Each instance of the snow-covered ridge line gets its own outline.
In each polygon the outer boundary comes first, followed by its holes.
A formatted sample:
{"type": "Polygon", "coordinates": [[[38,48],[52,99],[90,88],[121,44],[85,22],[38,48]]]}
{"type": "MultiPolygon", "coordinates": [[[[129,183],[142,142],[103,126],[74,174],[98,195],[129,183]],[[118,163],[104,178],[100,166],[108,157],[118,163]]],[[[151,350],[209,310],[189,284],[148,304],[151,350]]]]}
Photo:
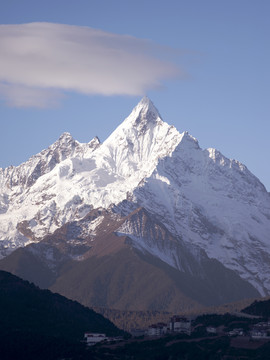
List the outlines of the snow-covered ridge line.
{"type": "MultiPolygon", "coordinates": [[[[106,140],[102,145],[97,137],[87,144],[80,144],[66,132],[52,145],[16,168],[11,167],[0,171],[0,252],[4,257],[13,250],[30,242],[37,241],[69,221],[83,218],[91,209],[101,207],[106,209],[114,205],[126,213],[135,207],[142,206],[153,215],[175,236],[182,239],[186,243],[204,250],[209,257],[216,259],[254,285],[263,294],[270,294],[270,281],[265,274],[270,273],[270,196],[261,182],[240,162],[228,159],[215,149],[201,150],[197,140],[186,132],[179,133],[176,128],[165,123],[149,98],[144,98],[131,113],[106,140]]],[[[168,254],[167,258],[173,257],[173,253],[168,254]]]]}
{"type": "Polygon", "coordinates": [[[15,186],[24,186],[28,187],[33,185],[39,177],[49,172],[58,164],[68,158],[81,156],[82,157],[96,149],[101,144],[97,136],[88,143],[80,143],[76,140],[74,140],[70,133],[64,132],[57,141],[46,149],[37,154],[32,156],[29,160],[16,167],[10,166],[4,169],[0,168],[0,189],[6,186],[6,187],[11,188],[15,186]]]}

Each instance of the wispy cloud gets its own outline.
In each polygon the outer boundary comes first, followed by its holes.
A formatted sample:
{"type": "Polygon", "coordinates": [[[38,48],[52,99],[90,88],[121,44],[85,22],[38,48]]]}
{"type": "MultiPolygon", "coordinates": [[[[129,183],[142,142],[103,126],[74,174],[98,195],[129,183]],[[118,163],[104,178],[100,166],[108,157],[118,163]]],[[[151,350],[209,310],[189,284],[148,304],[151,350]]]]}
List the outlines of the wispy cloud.
{"type": "Polygon", "coordinates": [[[148,40],[140,39],[131,36],[114,34],[91,28],[49,23],[32,23],[19,25],[0,25],[0,96],[5,99],[10,106],[31,107],[46,107],[54,105],[64,92],[73,91],[85,94],[120,95],[143,95],[147,90],[160,87],[163,80],[181,75],[181,71],[172,63],[161,58],[164,49],[148,40]]]}
{"type": "Polygon", "coordinates": [[[63,94],[59,91],[54,89],[34,87],[15,84],[1,83],[0,81],[0,97],[5,101],[8,106],[13,107],[22,107],[20,108],[30,107],[45,108],[58,106],[61,98],[63,98],[63,94]]]}

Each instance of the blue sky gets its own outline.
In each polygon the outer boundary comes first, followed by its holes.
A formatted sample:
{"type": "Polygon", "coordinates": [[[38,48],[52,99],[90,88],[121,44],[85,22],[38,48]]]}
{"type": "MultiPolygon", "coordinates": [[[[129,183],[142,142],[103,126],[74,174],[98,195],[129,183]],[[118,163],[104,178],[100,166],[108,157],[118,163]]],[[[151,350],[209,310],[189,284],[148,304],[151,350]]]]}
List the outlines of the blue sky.
{"type": "Polygon", "coordinates": [[[124,119],[145,93],[151,98],[165,121],[175,126],[180,132],[187,131],[197,138],[202,148],[215,147],[226,156],[241,161],[261,180],[269,191],[270,185],[269,150],[270,116],[270,44],[270,2],[266,0],[255,1],[247,0],[199,0],[135,1],[49,0],[45,2],[36,0],[10,0],[0,2],[0,24],[14,27],[0,27],[0,167],[19,164],[50,145],[65,131],[70,132],[74,138],[81,142],[88,142],[97,134],[102,142],[124,119]],[[36,36],[35,46],[39,48],[39,53],[25,59],[29,64],[22,64],[19,51],[25,51],[32,40],[27,43],[29,32],[36,36]],[[43,27],[39,24],[21,28],[21,24],[38,23],[49,22],[46,32],[49,42],[41,42],[43,27]],[[66,56],[68,64],[61,77],[55,62],[56,55],[61,63],[66,56]],[[74,40],[71,47],[60,47],[69,37],[74,28],[74,40]],[[98,71],[93,71],[89,63],[85,64],[83,57],[84,51],[87,59],[95,60],[98,71]],[[106,84],[107,77],[114,76],[116,71],[118,80],[112,90],[109,85],[114,82],[115,78],[106,84]],[[95,46],[87,46],[88,36],[94,34],[95,46]],[[7,35],[7,28],[15,33],[12,44],[7,35]],[[73,47],[76,42],[81,42],[83,47],[77,52],[73,47]],[[46,58],[46,72],[40,63],[46,58]],[[27,66],[33,69],[29,77],[26,70],[27,66]],[[33,105],[35,101],[43,103],[38,108],[33,105]],[[82,27],[88,27],[86,36],[82,27]],[[22,33],[26,28],[28,33],[23,37],[22,33]],[[72,29],[63,25],[75,25],[72,29]],[[100,54],[95,58],[97,50],[100,54]]]}

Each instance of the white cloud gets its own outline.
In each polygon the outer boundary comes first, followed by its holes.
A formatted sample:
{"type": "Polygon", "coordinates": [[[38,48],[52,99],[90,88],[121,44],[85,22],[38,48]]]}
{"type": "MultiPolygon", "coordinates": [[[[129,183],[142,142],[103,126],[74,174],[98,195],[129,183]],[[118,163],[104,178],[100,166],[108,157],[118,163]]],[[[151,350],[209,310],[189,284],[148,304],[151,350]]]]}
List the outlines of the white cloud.
{"type": "Polygon", "coordinates": [[[118,35],[91,28],[49,23],[31,23],[19,25],[0,25],[0,95],[12,106],[30,106],[45,107],[53,105],[59,97],[61,92],[74,91],[85,94],[120,95],[143,95],[148,89],[160,87],[163,79],[179,76],[180,70],[173,64],[161,59],[163,48],[149,41],[125,35],[118,35]]]}
{"type": "Polygon", "coordinates": [[[55,107],[59,105],[59,100],[64,97],[60,92],[54,89],[39,88],[26,86],[22,85],[12,84],[0,83],[0,98],[3,98],[7,105],[13,107],[22,107],[20,108],[31,107],[42,108],[55,107]]]}

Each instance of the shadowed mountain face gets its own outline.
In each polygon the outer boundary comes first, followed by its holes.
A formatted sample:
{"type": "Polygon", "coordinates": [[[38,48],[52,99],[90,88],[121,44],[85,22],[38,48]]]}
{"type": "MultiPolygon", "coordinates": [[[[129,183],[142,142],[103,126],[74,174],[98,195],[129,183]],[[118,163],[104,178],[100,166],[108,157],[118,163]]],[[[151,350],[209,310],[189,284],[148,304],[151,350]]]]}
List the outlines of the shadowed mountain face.
{"type": "Polygon", "coordinates": [[[37,244],[31,244],[15,251],[10,255],[0,261],[0,268],[11,272],[35,283],[41,287],[48,288],[67,297],[78,301],[87,306],[105,307],[126,310],[162,310],[174,312],[197,308],[201,306],[216,305],[245,298],[259,296],[257,291],[233,272],[214,259],[209,259],[203,251],[192,246],[188,247],[180,238],[176,238],[160,223],[156,220],[143,208],[138,208],[127,216],[122,216],[112,211],[101,209],[92,210],[84,219],[66,224],[37,244]],[[169,265],[168,260],[173,257],[173,261],[169,265]]]}
{"type": "Polygon", "coordinates": [[[62,296],[54,294],[47,290],[41,290],[34,285],[17,277],[5,271],[0,271],[0,304],[1,332],[7,333],[11,331],[17,331],[18,334],[30,333],[31,334],[38,334],[41,336],[49,336],[74,340],[82,340],[85,332],[89,331],[98,332],[106,332],[112,335],[119,335],[124,333],[114,326],[111,322],[100,315],[76,302],[69,300],[62,296]]]}
{"type": "Polygon", "coordinates": [[[250,305],[242,310],[241,311],[241,312],[256,316],[258,316],[262,317],[266,319],[269,319],[270,315],[270,299],[266,299],[268,300],[260,301],[256,301],[254,302],[250,305]]]}
{"type": "Polygon", "coordinates": [[[47,290],[41,290],[34,285],[17,277],[5,271],[0,271],[0,321],[1,325],[0,330],[0,356],[1,360],[22,360],[37,359],[44,360],[67,359],[89,359],[89,352],[86,352],[85,346],[82,342],[85,332],[92,332],[105,333],[109,336],[122,336],[126,334],[107,319],[94,311],[64,297],[58,294],[54,294],[47,290]]]}

